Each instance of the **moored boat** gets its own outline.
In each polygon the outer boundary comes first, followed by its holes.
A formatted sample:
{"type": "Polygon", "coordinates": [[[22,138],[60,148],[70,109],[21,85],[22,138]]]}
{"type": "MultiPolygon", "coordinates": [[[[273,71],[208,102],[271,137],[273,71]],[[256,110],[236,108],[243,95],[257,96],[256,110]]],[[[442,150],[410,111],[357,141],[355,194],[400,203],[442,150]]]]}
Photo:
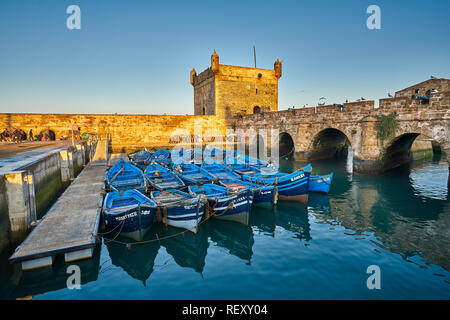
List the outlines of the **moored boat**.
{"type": "Polygon", "coordinates": [[[184,188],[185,186],[184,182],[174,173],[170,170],[162,165],[156,163],[148,165],[144,172],[145,177],[148,179],[149,183],[154,189],[159,190],[177,189],[184,188]]]}
{"type": "Polygon", "coordinates": [[[310,192],[317,192],[328,193],[329,191],[333,176],[333,173],[331,173],[327,175],[318,176],[320,175],[312,175],[310,176],[309,189],[310,192]]]}
{"type": "Polygon", "coordinates": [[[276,204],[278,199],[278,191],[276,186],[272,185],[258,185],[252,182],[241,180],[221,180],[220,184],[228,188],[235,189],[243,189],[244,186],[250,188],[253,193],[253,200],[252,205],[259,206],[271,206],[276,204]]]}
{"type": "Polygon", "coordinates": [[[149,163],[150,165],[150,162],[151,152],[150,152],[146,150],[141,150],[131,154],[128,156],[131,162],[136,166],[142,170],[144,170],[149,163]]]}
{"type": "Polygon", "coordinates": [[[205,184],[203,185],[193,185],[188,187],[189,192],[199,196],[203,195],[207,197],[209,204],[210,211],[213,213],[213,217],[220,219],[238,222],[248,226],[250,209],[253,199],[253,193],[249,188],[233,190],[226,187],[213,184],[205,184]]]}
{"type": "Polygon", "coordinates": [[[160,215],[162,220],[170,226],[186,229],[197,234],[198,226],[204,214],[204,210],[206,202],[205,198],[201,196],[197,196],[177,190],[167,190],[165,191],[151,191],[151,199],[156,202],[158,207],[157,216],[160,215]]]}
{"type": "Polygon", "coordinates": [[[127,161],[121,159],[114,165],[109,169],[106,178],[106,185],[110,190],[117,191],[122,191],[126,190],[135,189],[141,192],[145,192],[147,187],[147,182],[142,171],[137,167],[127,161]]]}
{"type": "Polygon", "coordinates": [[[203,163],[201,167],[214,177],[219,180],[231,180],[236,179],[241,180],[240,175],[239,175],[228,168],[225,165],[217,163],[211,163],[209,164],[203,163]]]}
{"type": "Polygon", "coordinates": [[[292,173],[283,173],[279,172],[271,174],[261,173],[255,173],[251,175],[242,175],[242,180],[252,182],[261,185],[273,185],[277,187],[278,191],[278,200],[291,200],[305,203],[308,201],[309,181],[311,170],[311,166],[309,163],[307,166],[292,173]]]}
{"type": "Polygon", "coordinates": [[[153,153],[150,158],[150,161],[156,163],[167,166],[170,165],[171,161],[171,153],[165,149],[164,148],[160,148],[153,153]]]}
{"type": "Polygon", "coordinates": [[[157,207],[155,202],[138,191],[134,189],[121,192],[116,191],[108,193],[105,198],[103,211],[105,224],[110,230],[137,241],[141,241],[146,233],[154,222],[157,207]]]}
{"type": "Polygon", "coordinates": [[[210,183],[216,178],[202,168],[194,164],[190,163],[186,163],[182,164],[175,165],[175,163],[172,168],[174,173],[178,175],[185,183],[187,185],[201,184],[210,183]]]}

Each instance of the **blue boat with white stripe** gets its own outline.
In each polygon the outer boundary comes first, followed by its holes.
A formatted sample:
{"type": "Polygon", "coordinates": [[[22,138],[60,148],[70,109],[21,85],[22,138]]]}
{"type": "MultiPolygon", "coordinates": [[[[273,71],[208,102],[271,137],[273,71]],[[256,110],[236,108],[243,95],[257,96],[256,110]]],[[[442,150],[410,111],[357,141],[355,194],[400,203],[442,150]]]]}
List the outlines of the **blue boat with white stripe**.
{"type": "Polygon", "coordinates": [[[103,212],[106,227],[114,232],[140,242],[146,233],[154,222],[157,208],[156,203],[135,189],[121,192],[116,191],[108,193],[105,198],[103,212]]]}
{"type": "Polygon", "coordinates": [[[241,179],[240,175],[234,172],[222,164],[213,162],[209,164],[203,163],[201,167],[205,170],[215,178],[219,180],[231,180],[236,179],[241,180],[241,179]]]}
{"type": "Polygon", "coordinates": [[[182,163],[184,164],[173,165],[172,169],[174,173],[178,175],[185,183],[187,185],[201,184],[210,183],[216,178],[202,168],[194,164],[190,163],[182,163]]]}
{"type": "Polygon", "coordinates": [[[333,171],[331,174],[319,176],[320,175],[312,175],[310,176],[309,189],[310,192],[314,192],[327,193],[329,192],[333,176],[333,171]]]}
{"type": "Polygon", "coordinates": [[[127,161],[121,159],[114,165],[109,169],[106,178],[106,187],[114,191],[122,191],[126,190],[135,189],[143,193],[147,190],[147,182],[143,173],[140,169],[127,161]]]}
{"type": "Polygon", "coordinates": [[[156,202],[158,207],[157,212],[157,218],[171,226],[179,228],[183,228],[197,234],[199,224],[204,214],[205,205],[207,201],[204,197],[190,194],[177,190],[168,190],[166,191],[155,191],[151,192],[151,199],[156,202]]]}
{"type": "Polygon", "coordinates": [[[289,200],[307,203],[308,199],[309,183],[311,172],[311,166],[309,163],[307,166],[290,174],[278,172],[273,174],[269,174],[254,172],[256,173],[242,175],[242,180],[252,182],[261,185],[273,185],[277,187],[278,191],[278,200],[289,200]]]}
{"type": "Polygon", "coordinates": [[[249,214],[253,199],[253,192],[248,188],[236,192],[226,187],[213,184],[205,184],[203,185],[193,185],[188,187],[189,192],[199,196],[203,195],[207,197],[209,204],[209,206],[214,218],[238,222],[248,226],[249,220],[249,214]]]}
{"type": "Polygon", "coordinates": [[[153,188],[157,190],[180,189],[185,187],[184,182],[174,173],[167,168],[162,165],[156,163],[148,165],[144,172],[145,177],[147,178],[150,184],[153,188]]]}
{"type": "Polygon", "coordinates": [[[252,182],[241,180],[221,180],[220,184],[230,189],[235,190],[240,190],[246,188],[250,188],[253,193],[253,200],[252,205],[264,207],[270,207],[276,204],[278,199],[278,191],[276,186],[272,185],[258,185],[252,182]]]}

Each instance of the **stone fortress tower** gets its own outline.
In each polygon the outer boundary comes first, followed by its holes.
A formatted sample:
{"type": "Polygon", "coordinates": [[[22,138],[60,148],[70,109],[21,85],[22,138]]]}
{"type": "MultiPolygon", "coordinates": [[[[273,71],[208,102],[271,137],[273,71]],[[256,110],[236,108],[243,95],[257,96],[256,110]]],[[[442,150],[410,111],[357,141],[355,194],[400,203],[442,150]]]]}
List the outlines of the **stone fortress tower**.
{"type": "Polygon", "coordinates": [[[281,76],[282,72],[281,62],[277,59],[272,70],[219,64],[219,57],[215,50],[211,57],[211,67],[197,75],[195,68],[190,72],[190,81],[194,88],[194,115],[215,115],[221,118],[226,118],[239,114],[248,114],[257,113],[263,111],[278,111],[278,80],[281,76]]]}

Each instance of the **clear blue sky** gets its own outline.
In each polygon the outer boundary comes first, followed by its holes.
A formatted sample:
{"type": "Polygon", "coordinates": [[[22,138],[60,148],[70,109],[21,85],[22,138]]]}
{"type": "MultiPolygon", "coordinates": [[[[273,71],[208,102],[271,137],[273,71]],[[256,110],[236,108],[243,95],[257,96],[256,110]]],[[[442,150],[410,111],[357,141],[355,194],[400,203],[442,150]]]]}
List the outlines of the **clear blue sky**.
{"type": "Polygon", "coordinates": [[[450,78],[450,1],[363,1],[242,1],[228,0],[224,1],[70,0],[1,0],[0,8],[0,112],[98,113],[193,114],[193,89],[189,82],[189,72],[193,68],[200,72],[209,67],[211,54],[215,48],[222,64],[253,66],[253,44],[257,51],[257,67],[272,68],[277,55],[283,63],[283,75],[279,82],[279,110],[290,106],[315,105],[323,95],[330,104],[361,98],[377,99],[433,76],[450,78]],[[66,25],[66,7],[75,3],[81,7],[81,30],[67,30],[66,25]],[[366,9],[371,3],[381,7],[381,30],[368,30],[366,9]]]}

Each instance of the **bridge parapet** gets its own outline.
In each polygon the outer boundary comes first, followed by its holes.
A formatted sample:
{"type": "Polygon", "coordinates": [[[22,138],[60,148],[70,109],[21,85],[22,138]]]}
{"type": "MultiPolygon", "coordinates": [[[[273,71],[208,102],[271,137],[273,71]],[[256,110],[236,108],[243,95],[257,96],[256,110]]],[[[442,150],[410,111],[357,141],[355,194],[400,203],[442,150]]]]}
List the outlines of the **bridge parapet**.
{"type": "MultiPolygon", "coordinates": [[[[330,105],[255,114],[250,114],[230,119],[233,127],[239,129],[253,128],[257,131],[265,129],[278,129],[280,133],[287,133],[293,141],[295,158],[299,160],[308,160],[321,157],[329,157],[338,154],[340,150],[351,145],[354,161],[354,170],[358,172],[371,173],[379,173],[405,162],[410,158],[409,150],[414,139],[420,134],[424,135],[437,142],[446,153],[450,164],[450,90],[431,94],[429,101],[414,99],[410,96],[400,96],[379,100],[379,107],[375,109],[373,100],[348,103],[341,105],[330,105]],[[396,111],[397,129],[391,138],[381,141],[377,134],[378,116],[382,114],[386,115],[396,111]]],[[[270,147],[270,141],[265,141],[265,146],[270,147]]]]}

